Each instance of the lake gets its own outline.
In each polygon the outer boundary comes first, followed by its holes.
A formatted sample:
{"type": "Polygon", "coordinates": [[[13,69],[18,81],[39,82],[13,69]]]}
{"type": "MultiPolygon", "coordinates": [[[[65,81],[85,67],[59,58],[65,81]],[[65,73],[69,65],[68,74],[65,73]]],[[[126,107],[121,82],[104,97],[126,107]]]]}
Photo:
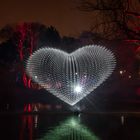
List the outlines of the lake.
{"type": "Polygon", "coordinates": [[[135,114],[136,115],[129,114],[131,115],[125,114],[95,114],[69,114],[65,113],[55,114],[49,114],[44,113],[40,114],[1,114],[0,117],[0,140],[55,140],[139,140],[140,138],[140,116],[135,114]]]}

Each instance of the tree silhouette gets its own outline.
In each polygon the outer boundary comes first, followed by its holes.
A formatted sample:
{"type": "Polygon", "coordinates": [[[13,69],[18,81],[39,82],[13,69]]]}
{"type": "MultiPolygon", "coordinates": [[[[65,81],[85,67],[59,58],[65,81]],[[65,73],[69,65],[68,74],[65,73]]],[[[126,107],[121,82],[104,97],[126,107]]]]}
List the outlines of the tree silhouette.
{"type": "Polygon", "coordinates": [[[61,41],[61,38],[58,31],[57,31],[55,27],[51,26],[47,28],[46,32],[45,36],[46,34],[46,39],[47,45],[52,46],[56,46],[60,45],[61,41]]]}
{"type": "MultiPolygon", "coordinates": [[[[140,11],[139,13],[140,5],[140,1],[138,0],[133,0],[135,1],[129,0],[93,0],[95,1],[89,0],[79,0],[81,4],[77,7],[82,11],[86,11],[84,12],[92,13],[94,18],[93,21],[94,21],[91,26],[90,31],[99,35],[100,36],[100,40],[103,39],[108,40],[121,41],[120,43],[122,44],[121,48],[122,52],[127,52],[125,51],[129,52],[133,50],[133,54],[137,56],[138,51],[135,51],[139,48],[140,44],[140,11]],[[127,48],[126,48],[122,45],[126,45],[129,47],[127,48]],[[130,50],[130,46],[131,44],[131,48],[130,50]]],[[[137,63],[133,62],[138,66],[134,66],[137,67],[140,65],[140,59],[134,57],[138,60],[133,59],[133,61],[137,61],[137,63]]],[[[121,54],[125,56],[125,53],[121,54]]],[[[130,65],[129,60],[128,63],[130,65]]],[[[123,63],[120,65],[124,65],[123,63]]],[[[132,68],[132,63],[131,66],[132,68]]]]}
{"type": "Polygon", "coordinates": [[[80,0],[80,6],[78,6],[79,9],[86,12],[92,12],[94,15],[94,22],[91,28],[91,31],[95,32],[100,33],[101,36],[107,39],[128,39],[139,40],[140,38],[140,26],[139,28],[140,21],[140,17],[139,6],[137,6],[140,2],[137,0],[131,1],[133,0],[93,0],[95,1],[87,0],[80,0]]]}

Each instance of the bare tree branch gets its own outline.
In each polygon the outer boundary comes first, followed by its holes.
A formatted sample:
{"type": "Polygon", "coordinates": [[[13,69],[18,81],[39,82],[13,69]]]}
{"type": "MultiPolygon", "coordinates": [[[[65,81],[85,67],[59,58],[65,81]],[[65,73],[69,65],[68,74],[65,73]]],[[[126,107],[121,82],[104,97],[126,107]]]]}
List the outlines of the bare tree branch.
{"type": "MultiPolygon", "coordinates": [[[[132,5],[132,1],[128,0],[87,0],[80,0],[80,5],[78,8],[83,11],[88,12],[97,13],[96,15],[98,19],[99,20],[94,21],[94,23],[92,26],[92,31],[97,33],[101,34],[101,36],[110,38],[114,39],[117,37],[124,39],[128,38],[131,39],[140,39],[140,31],[138,30],[136,30],[140,24],[140,13],[135,10],[132,10],[135,8],[132,5]],[[106,35],[111,35],[110,37],[106,35]],[[133,22],[133,27],[132,25],[133,22]]],[[[136,1],[138,0],[134,0],[136,1]]]]}

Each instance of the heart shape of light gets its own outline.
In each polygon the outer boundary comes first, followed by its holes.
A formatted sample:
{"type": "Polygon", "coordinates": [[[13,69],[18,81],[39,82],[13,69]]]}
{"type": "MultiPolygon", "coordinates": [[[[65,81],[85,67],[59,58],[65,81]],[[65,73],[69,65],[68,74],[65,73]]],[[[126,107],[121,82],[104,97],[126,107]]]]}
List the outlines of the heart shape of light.
{"type": "Polygon", "coordinates": [[[96,45],[90,45],[83,47],[71,53],[70,54],[61,50],[52,48],[42,48],[36,51],[31,55],[27,61],[26,69],[27,73],[33,80],[44,88],[51,93],[56,96],[60,99],[69,104],[72,105],[76,104],[79,101],[86,96],[95,89],[109,77],[113,71],[115,67],[116,63],[115,58],[112,52],[104,47],[103,47],[96,45]]]}

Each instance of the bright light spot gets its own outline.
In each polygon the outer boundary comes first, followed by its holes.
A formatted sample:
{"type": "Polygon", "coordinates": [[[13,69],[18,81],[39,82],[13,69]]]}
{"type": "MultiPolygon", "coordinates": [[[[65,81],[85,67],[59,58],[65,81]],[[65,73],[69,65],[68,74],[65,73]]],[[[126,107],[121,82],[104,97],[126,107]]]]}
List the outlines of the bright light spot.
{"type": "Polygon", "coordinates": [[[131,78],[131,75],[129,75],[129,78],[131,78]]]}
{"type": "Polygon", "coordinates": [[[120,71],[121,76],[123,73],[123,71],[120,71]]]}
{"type": "Polygon", "coordinates": [[[37,76],[34,77],[37,79],[37,76]]]}
{"type": "Polygon", "coordinates": [[[76,71],[75,75],[79,74],[77,73],[76,71]]]}
{"type": "Polygon", "coordinates": [[[77,122],[73,119],[71,121],[71,126],[76,127],[77,126],[77,122]]]}
{"type": "Polygon", "coordinates": [[[82,87],[78,85],[77,85],[74,90],[76,93],[80,93],[82,91],[82,87]]]}
{"type": "Polygon", "coordinates": [[[121,75],[125,73],[127,71],[125,70],[120,70],[119,72],[121,75]]]}

